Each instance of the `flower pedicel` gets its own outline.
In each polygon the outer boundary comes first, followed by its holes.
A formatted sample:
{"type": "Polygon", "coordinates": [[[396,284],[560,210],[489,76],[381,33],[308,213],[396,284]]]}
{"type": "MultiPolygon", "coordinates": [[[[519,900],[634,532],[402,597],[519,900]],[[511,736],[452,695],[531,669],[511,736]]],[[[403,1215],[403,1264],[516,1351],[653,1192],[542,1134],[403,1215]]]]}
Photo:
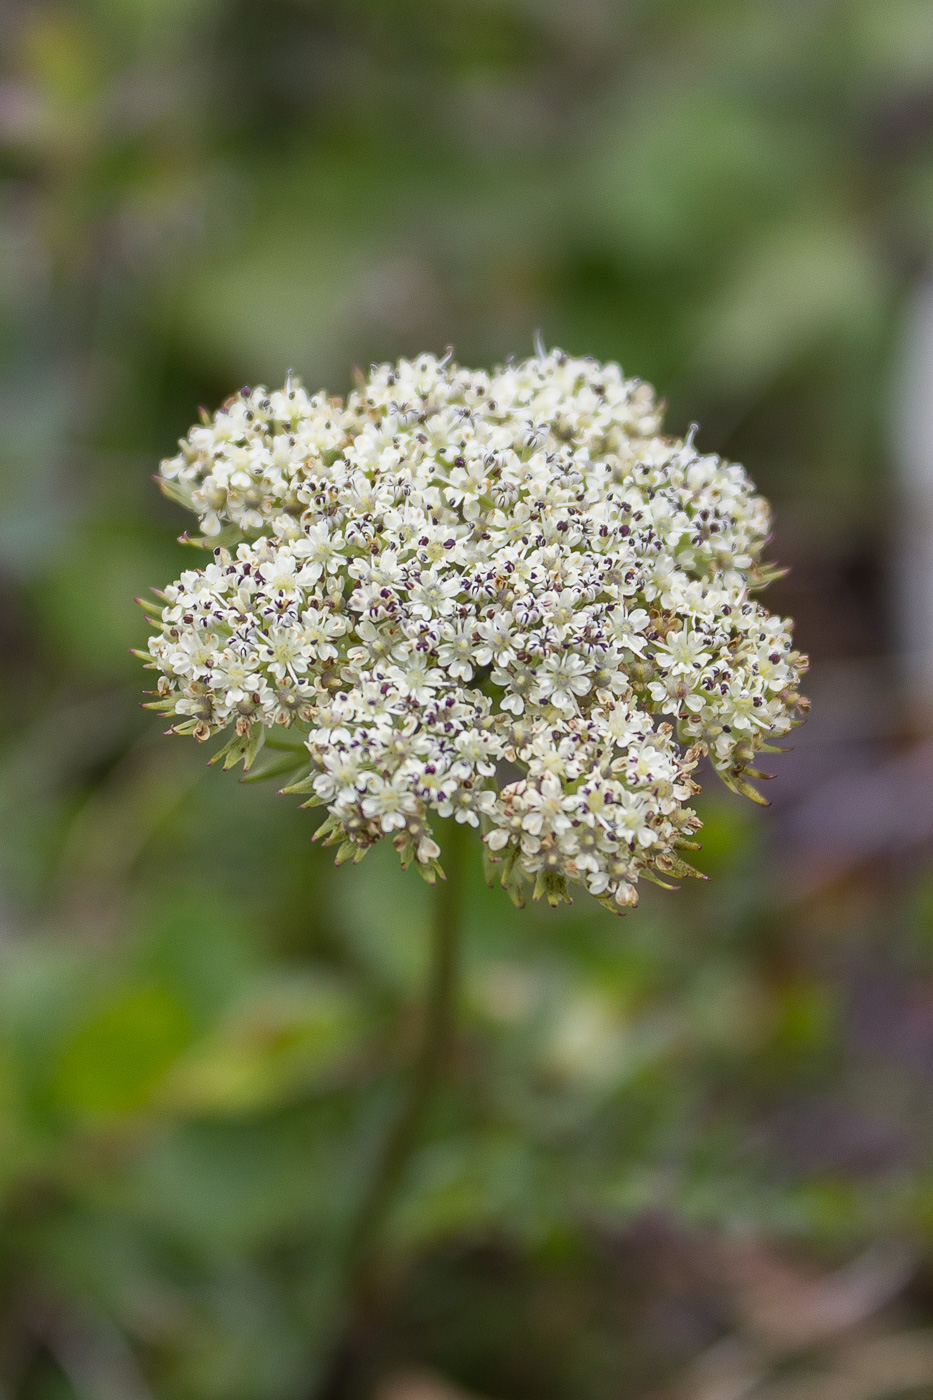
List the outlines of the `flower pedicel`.
{"type": "Polygon", "coordinates": [[[660,435],[661,415],[650,386],[606,365],[552,351],[487,374],[428,356],[373,367],[345,401],[307,392],[294,378],[280,391],[246,388],[190,433],[160,471],[165,493],[196,513],[214,562],[186,572],[147,608],[156,629],[144,660],[161,672],[154,707],[174,717],[174,730],[203,740],[233,730],[218,758],[250,768],[264,742],[279,751],[264,774],[294,772],[288,788],[329,812],[316,834],[339,847],[337,860],[358,859],[383,835],[432,882],[440,868],[432,814],[479,828],[490,869],[519,904],[526,883],[555,903],[575,881],[616,913],[637,902],[636,881],[693,873],[679,852],[695,847],[694,768],[704,751],[727,785],[756,799],[756,755],[798,722],[807,705],[796,689],[807,662],[792,646],[790,622],[770,615],[751,595],[775,574],[759,561],[769,530],[769,510],[740,467],[660,435]]]}

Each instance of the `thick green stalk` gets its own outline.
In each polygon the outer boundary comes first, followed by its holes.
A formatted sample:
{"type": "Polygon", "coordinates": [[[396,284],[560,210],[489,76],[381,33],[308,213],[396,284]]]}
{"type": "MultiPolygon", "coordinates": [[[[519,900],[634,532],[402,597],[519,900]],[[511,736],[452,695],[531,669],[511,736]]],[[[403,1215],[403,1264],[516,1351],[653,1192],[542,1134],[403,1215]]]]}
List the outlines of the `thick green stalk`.
{"type": "Polygon", "coordinates": [[[345,1261],[347,1333],[333,1360],[319,1394],[320,1400],[333,1400],[353,1389],[348,1376],[354,1369],[354,1341],[372,1305],[373,1277],[382,1227],[417,1146],[420,1130],[447,1056],[454,1021],[459,947],[463,920],[463,867],[464,827],[449,822],[442,856],[446,879],[437,881],[433,891],[430,961],[420,1038],[406,1093],[381,1148],[372,1175],[347,1239],[345,1261]]]}
{"type": "Polygon", "coordinates": [[[420,1043],[404,1101],[382,1147],[371,1183],[355,1223],[348,1247],[348,1259],[351,1279],[356,1286],[363,1280],[377,1242],[381,1226],[415,1148],[421,1123],[443,1066],[452,1031],[458,955],[462,918],[462,885],[461,854],[463,828],[452,824],[444,852],[445,880],[439,880],[434,888],[430,965],[420,1043]]]}

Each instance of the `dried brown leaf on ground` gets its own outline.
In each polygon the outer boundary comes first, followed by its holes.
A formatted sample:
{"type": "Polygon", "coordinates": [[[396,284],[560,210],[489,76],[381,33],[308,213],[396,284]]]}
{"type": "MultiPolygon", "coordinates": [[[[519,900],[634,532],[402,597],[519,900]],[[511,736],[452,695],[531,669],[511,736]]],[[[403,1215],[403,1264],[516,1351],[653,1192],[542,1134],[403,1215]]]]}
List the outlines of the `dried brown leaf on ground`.
{"type": "Polygon", "coordinates": [[[899,1318],[883,1315],[903,1291],[913,1269],[907,1250],[870,1251],[839,1270],[820,1276],[802,1262],[789,1259],[762,1240],[736,1246],[730,1244],[714,1250],[715,1268],[723,1281],[727,1306],[735,1320],[734,1331],[717,1341],[692,1362],[667,1393],[668,1400],[889,1400],[918,1390],[933,1394],[933,1331],[901,1330],[899,1318]]]}
{"type": "Polygon", "coordinates": [[[754,1391],[748,1400],[889,1400],[919,1391],[927,1395],[933,1394],[933,1330],[899,1332],[862,1340],[832,1356],[825,1367],[769,1384],[754,1391]]]}
{"type": "Polygon", "coordinates": [[[483,1400],[479,1396],[460,1387],[439,1374],[429,1370],[415,1369],[390,1372],[379,1381],[372,1400],[483,1400]]]}
{"type": "Polygon", "coordinates": [[[911,1260],[906,1252],[898,1249],[869,1251],[837,1271],[819,1277],[796,1260],[792,1262],[764,1244],[758,1243],[724,1253],[724,1273],[741,1331],[753,1339],[762,1350],[779,1354],[801,1351],[828,1342],[874,1315],[901,1292],[911,1274],[911,1260]]]}

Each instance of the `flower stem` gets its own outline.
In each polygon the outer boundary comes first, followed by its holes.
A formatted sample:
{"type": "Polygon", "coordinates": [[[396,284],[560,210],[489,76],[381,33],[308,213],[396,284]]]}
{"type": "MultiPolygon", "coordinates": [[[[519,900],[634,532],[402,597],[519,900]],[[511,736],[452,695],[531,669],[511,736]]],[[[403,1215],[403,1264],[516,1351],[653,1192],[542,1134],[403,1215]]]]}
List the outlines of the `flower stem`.
{"type": "Polygon", "coordinates": [[[354,1369],[355,1342],[375,1294],[374,1270],[382,1227],[415,1150],[422,1123],[446,1060],[454,1020],[458,958],[463,918],[463,854],[465,829],[451,820],[443,846],[443,863],[447,879],[438,881],[433,890],[430,959],[420,1040],[405,1097],[382,1145],[369,1185],[350,1230],[344,1258],[346,1334],[333,1358],[318,1400],[334,1400],[353,1389],[348,1376],[354,1369]]]}

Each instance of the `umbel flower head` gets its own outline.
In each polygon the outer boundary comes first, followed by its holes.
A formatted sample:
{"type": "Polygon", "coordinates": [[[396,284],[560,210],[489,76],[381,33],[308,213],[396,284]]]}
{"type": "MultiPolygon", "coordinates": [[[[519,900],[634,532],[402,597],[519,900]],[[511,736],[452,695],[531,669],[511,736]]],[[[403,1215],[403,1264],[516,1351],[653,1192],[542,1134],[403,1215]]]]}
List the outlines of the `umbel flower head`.
{"type": "Polygon", "coordinates": [[[286,789],[328,809],[317,836],[339,845],[337,860],[358,859],[384,835],[433,882],[441,856],[431,818],[450,816],[479,830],[490,869],[519,904],[526,883],[555,903],[575,881],[617,913],[636,903],[637,880],[692,873],[681,856],[701,824],[689,806],[702,753],[730,787],[755,798],[756,754],[798,721],[805,705],[796,689],[806,660],[791,647],[791,623],[767,613],[752,596],[774,573],[760,563],[770,512],[741,467],[661,434],[661,413],[649,384],[623,378],[618,366],[544,350],[488,374],[428,355],[373,367],[345,401],[307,391],[292,377],[280,391],[246,387],[192,431],[160,471],[165,492],[196,513],[213,562],[185,572],[148,607],[156,630],[144,659],[161,672],[154,707],[174,716],[174,731],[203,739],[232,730],[221,757],[249,768],[263,743],[280,751],[265,773],[300,770],[286,789]]]}

